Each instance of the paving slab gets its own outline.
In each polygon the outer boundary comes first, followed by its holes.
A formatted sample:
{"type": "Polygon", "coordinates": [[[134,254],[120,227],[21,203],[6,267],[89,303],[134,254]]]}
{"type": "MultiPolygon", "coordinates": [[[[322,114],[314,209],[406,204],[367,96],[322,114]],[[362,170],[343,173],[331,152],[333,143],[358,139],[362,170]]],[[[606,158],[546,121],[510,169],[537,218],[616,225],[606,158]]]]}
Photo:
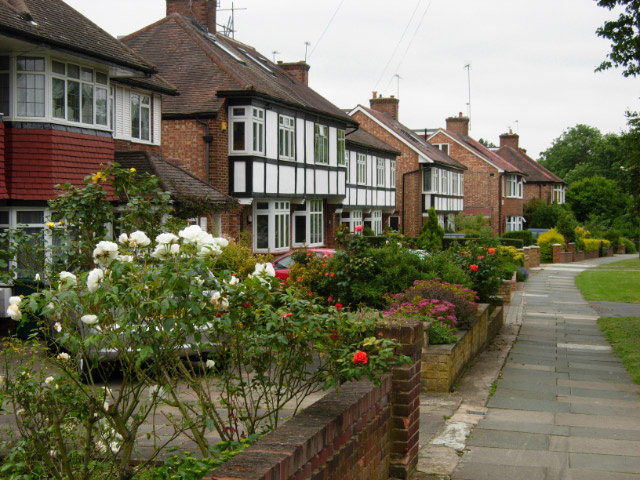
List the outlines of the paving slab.
{"type": "Polygon", "coordinates": [[[570,451],[568,450],[550,449],[550,439],[549,435],[524,432],[490,430],[484,429],[476,429],[469,439],[467,445],[472,446],[499,448],[510,448],[532,450],[541,450],[570,451]]]}
{"type": "Polygon", "coordinates": [[[602,472],[612,472],[640,474],[640,458],[632,456],[592,454],[576,453],[569,453],[569,460],[571,468],[576,468],[592,470],[596,470],[602,472]]]}
{"type": "Polygon", "coordinates": [[[553,436],[547,437],[549,448],[552,451],[561,451],[575,453],[590,453],[595,454],[640,457],[640,441],[631,441],[595,438],[560,436],[553,436]]]}
{"type": "Polygon", "coordinates": [[[533,467],[502,465],[485,465],[474,463],[467,463],[463,460],[460,465],[455,474],[455,479],[462,480],[499,480],[503,479],[516,480],[546,480],[547,476],[547,469],[542,467],[533,467]]]}
{"type": "Polygon", "coordinates": [[[572,427],[551,425],[547,424],[510,421],[491,420],[485,419],[474,431],[474,433],[484,429],[489,430],[500,430],[506,432],[515,432],[532,433],[561,436],[569,435],[572,427]]]}
{"type": "Polygon", "coordinates": [[[533,467],[545,467],[562,468],[568,465],[570,455],[565,452],[553,452],[549,451],[507,448],[500,448],[480,447],[470,446],[468,451],[464,456],[465,462],[480,464],[503,465],[533,467]]]}

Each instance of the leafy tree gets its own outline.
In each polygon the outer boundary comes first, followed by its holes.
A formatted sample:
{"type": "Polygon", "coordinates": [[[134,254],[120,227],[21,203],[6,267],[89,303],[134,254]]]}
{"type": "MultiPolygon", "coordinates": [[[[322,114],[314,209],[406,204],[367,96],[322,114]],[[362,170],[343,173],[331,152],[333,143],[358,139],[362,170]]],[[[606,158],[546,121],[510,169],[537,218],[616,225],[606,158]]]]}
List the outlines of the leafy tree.
{"type": "Polygon", "coordinates": [[[484,138],[480,138],[479,141],[479,143],[488,148],[498,148],[498,146],[489,140],[485,140],[484,138]]]}
{"type": "Polygon", "coordinates": [[[573,211],[577,219],[582,222],[586,221],[590,215],[602,215],[610,221],[624,214],[629,203],[629,196],[621,189],[617,183],[613,181],[600,176],[593,177],[580,180],[572,184],[567,191],[567,200],[573,211]]]}
{"type": "Polygon", "coordinates": [[[528,228],[551,228],[556,226],[563,211],[567,209],[564,205],[560,205],[556,203],[550,205],[543,201],[535,199],[525,205],[524,213],[526,224],[528,228]]]}
{"type": "Polygon", "coordinates": [[[606,21],[603,26],[596,30],[597,35],[611,41],[611,52],[607,55],[608,59],[604,61],[597,67],[596,71],[603,71],[613,67],[623,67],[622,76],[637,76],[640,72],[640,0],[597,0],[597,5],[611,10],[617,7],[624,7],[624,11],[620,13],[619,17],[615,20],[606,21]]]}

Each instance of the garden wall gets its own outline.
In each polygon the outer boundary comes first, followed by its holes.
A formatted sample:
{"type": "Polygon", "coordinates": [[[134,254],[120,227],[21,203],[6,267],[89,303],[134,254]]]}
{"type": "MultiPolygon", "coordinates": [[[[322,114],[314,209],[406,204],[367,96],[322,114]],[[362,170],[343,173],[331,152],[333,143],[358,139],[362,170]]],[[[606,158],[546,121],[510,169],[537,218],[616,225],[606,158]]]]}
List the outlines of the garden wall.
{"type": "MultiPolygon", "coordinates": [[[[565,246],[561,244],[555,244],[552,246],[553,250],[553,263],[569,263],[582,261],[588,259],[599,258],[599,250],[583,251],[576,251],[576,244],[572,242],[565,246]]],[[[610,247],[604,251],[604,256],[613,256],[614,252],[613,247],[610,247]]]]}
{"type": "Polygon", "coordinates": [[[417,464],[420,409],[420,367],[425,335],[422,321],[408,320],[383,327],[384,335],[401,343],[399,352],[411,358],[411,364],[392,369],[392,373],[384,375],[378,388],[368,381],[353,382],[342,386],[337,393],[330,393],[226,463],[206,476],[204,480],[334,480],[341,479],[364,480],[386,480],[390,477],[402,479],[409,478],[417,464]]]}
{"type": "Polygon", "coordinates": [[[525,263],[524,267],[527,269],[535,268],[540,266],[540,247],[536,246],[529,246],[525,247],[521,250],[525,256],[525,263]]]}
{"type": "Polygon", "coordinates": [[[421,383],[423,392],[448,392],[452,390],[455,383],[460,377],[471,360],[484,349],[488,342],[495,337],[503,325],[504,317],[502,305],[494,305],[480,304],[478,311],[478,317],[471,329],[460,334],[459,342],[454,344],[436,345],[426,345],[422,353],[422,376],[421,383]]]}

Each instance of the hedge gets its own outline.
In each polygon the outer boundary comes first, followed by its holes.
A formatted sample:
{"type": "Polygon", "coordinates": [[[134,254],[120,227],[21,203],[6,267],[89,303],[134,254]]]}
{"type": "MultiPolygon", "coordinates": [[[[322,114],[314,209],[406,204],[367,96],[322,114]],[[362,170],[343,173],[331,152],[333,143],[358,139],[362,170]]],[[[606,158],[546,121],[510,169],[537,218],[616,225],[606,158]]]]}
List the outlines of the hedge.
{"type": "Polygon", "coordinates": [[[533,244],[533,233],[527,230],[520,231],[516,231],[506,232],[501,235],[501,239],[518,239],[522,240],[524,246],[528,246],[533,244]]]}

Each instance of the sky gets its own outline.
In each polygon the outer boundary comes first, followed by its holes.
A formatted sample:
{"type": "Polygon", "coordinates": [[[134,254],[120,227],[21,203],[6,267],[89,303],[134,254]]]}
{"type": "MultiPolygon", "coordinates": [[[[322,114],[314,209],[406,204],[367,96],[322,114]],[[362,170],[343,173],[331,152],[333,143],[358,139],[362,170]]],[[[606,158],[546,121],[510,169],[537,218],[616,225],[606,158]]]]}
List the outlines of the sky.
{"type": "MultiPolygon", "coordinates": [[[[374,90],[385,96],[398,95],[400,122],[411,128],[445,128],[445,117],[470,114],[470,136],[499,144],[499,135],[511,129],[520,135],[520,145],[535,160],[567,129],[581,123],[599,128],[604,133],[626,130],[625,110],[640,110],[639,79],[623,77],[619,68],[599,73],[593,72],[610,50],[609,41],[596,36],[595,29],[618,15],[598,6],[594,0],[345,0],[220,0],[218,23],[227,25],[232,3],[235,8],[235,38],[254,47],[268,58],[287,62],[303,60],[307,49],[310,86],[340,108],[351,108],[359,104],[367,106],[374,90]]],[[[127,35],[165,16],[165,0],[64,0],[114,36],[127,35]]]]}

